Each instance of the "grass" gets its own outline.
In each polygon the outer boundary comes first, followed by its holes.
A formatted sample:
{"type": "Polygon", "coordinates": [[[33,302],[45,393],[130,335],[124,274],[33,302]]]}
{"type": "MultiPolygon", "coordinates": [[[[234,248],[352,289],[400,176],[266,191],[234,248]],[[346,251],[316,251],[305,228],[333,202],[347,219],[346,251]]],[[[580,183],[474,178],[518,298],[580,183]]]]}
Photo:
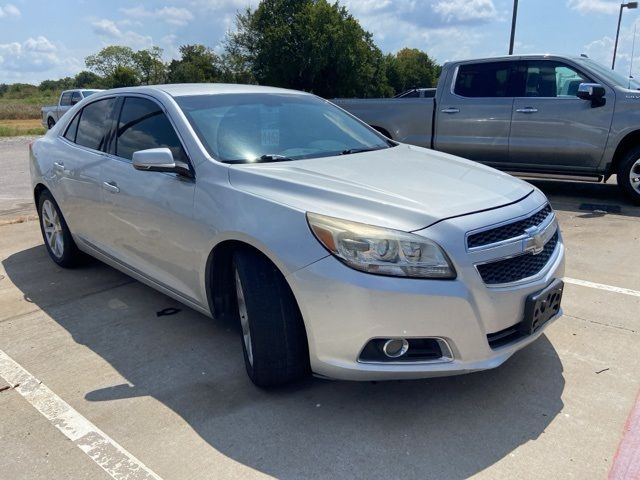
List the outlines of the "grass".
{"type": "Polygon", "coordinates": [[[5,137],[25,135],[41,135],[45,133],[46,129],[42,127],[40,118],[35,119],[17,120],[0,120],[0,137],[5,137]]]}

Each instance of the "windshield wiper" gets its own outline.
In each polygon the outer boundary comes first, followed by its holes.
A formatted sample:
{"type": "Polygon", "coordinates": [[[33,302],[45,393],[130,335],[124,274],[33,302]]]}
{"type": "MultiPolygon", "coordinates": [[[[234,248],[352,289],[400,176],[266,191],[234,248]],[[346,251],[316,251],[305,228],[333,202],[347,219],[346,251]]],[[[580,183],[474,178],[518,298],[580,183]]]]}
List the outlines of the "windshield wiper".
{"type": "Polygon", "coordinates": [[[263,163],[272,162],[291,161],[295,159],[288,157],[276,154],[265,154],[260,157],[253,159],[247,159],[227,160],[226,163],[237,164],[263,163]]]}
{"type": "Polygon", "coordinates": [[[357,153],[373,151],[380,150],[388,147],[381,146],[377,146],[375,147],[358,148],[346,149],[344,150],[339,154],[344,155],[353,154],[357,153]]]}

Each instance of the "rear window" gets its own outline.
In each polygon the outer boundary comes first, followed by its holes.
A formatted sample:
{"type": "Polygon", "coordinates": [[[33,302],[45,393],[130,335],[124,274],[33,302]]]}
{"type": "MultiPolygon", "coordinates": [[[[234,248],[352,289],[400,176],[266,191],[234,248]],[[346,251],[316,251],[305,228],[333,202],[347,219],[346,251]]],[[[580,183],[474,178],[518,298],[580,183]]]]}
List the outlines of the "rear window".
{"type": "Polygon", "coordinates": [[[115,103],[115,99],[109,98],[107,99],[99,100],[84,107],[82,111],[77,129],[76,140],[77,144],[96,150],[101,150],[104,146],[110,126],[110,119],[112,110],[115,103]]]}
{"type": "Polygon", "coordinates": [[[456,79],[454,91],[457,95],[468,97],[487,97],[487,98],[520,96],[518,91],[520,82],[515,80],[517,76],[515,62],[490,62],[488,63],[466,64],[459,67],[456,79]]]}

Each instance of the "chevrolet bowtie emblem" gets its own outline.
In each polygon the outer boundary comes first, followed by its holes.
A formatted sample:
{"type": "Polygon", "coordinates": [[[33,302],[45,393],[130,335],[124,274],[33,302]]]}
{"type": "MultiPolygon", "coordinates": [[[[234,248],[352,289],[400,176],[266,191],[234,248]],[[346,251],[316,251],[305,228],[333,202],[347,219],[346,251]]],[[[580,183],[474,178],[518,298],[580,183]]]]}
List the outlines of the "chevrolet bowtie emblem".
{"type": "Polygon", "coordinates": [[[527,228],[525,232],[528,238],[525,238],[522,245],[522,251],[525,253],[532,253],[533,255],[537,255],[543,251],[544,247],[555,232],[557,228],[557,224],[555,218],[549,224],[544,226],[544,228],[540,228],[540,226],[527,228]]]}

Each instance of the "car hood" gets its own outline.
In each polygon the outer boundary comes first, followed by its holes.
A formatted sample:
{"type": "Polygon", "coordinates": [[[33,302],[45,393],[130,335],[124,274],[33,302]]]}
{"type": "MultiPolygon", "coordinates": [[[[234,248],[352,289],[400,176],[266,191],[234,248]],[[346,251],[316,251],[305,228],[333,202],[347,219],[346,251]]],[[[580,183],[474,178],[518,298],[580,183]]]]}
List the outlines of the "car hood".
{"type": "Polygon", "coordinates": [[[399,145],[393,148],[348,155],[282,162],[233,165],[229,170],[230,183],[236,188],[297,209],[407,231],[419,230],[443,219],[495,208],[521,200],[533,191],[533,187],[525,182],[486,166],[446,154],[408,145],[399,145]]]}

